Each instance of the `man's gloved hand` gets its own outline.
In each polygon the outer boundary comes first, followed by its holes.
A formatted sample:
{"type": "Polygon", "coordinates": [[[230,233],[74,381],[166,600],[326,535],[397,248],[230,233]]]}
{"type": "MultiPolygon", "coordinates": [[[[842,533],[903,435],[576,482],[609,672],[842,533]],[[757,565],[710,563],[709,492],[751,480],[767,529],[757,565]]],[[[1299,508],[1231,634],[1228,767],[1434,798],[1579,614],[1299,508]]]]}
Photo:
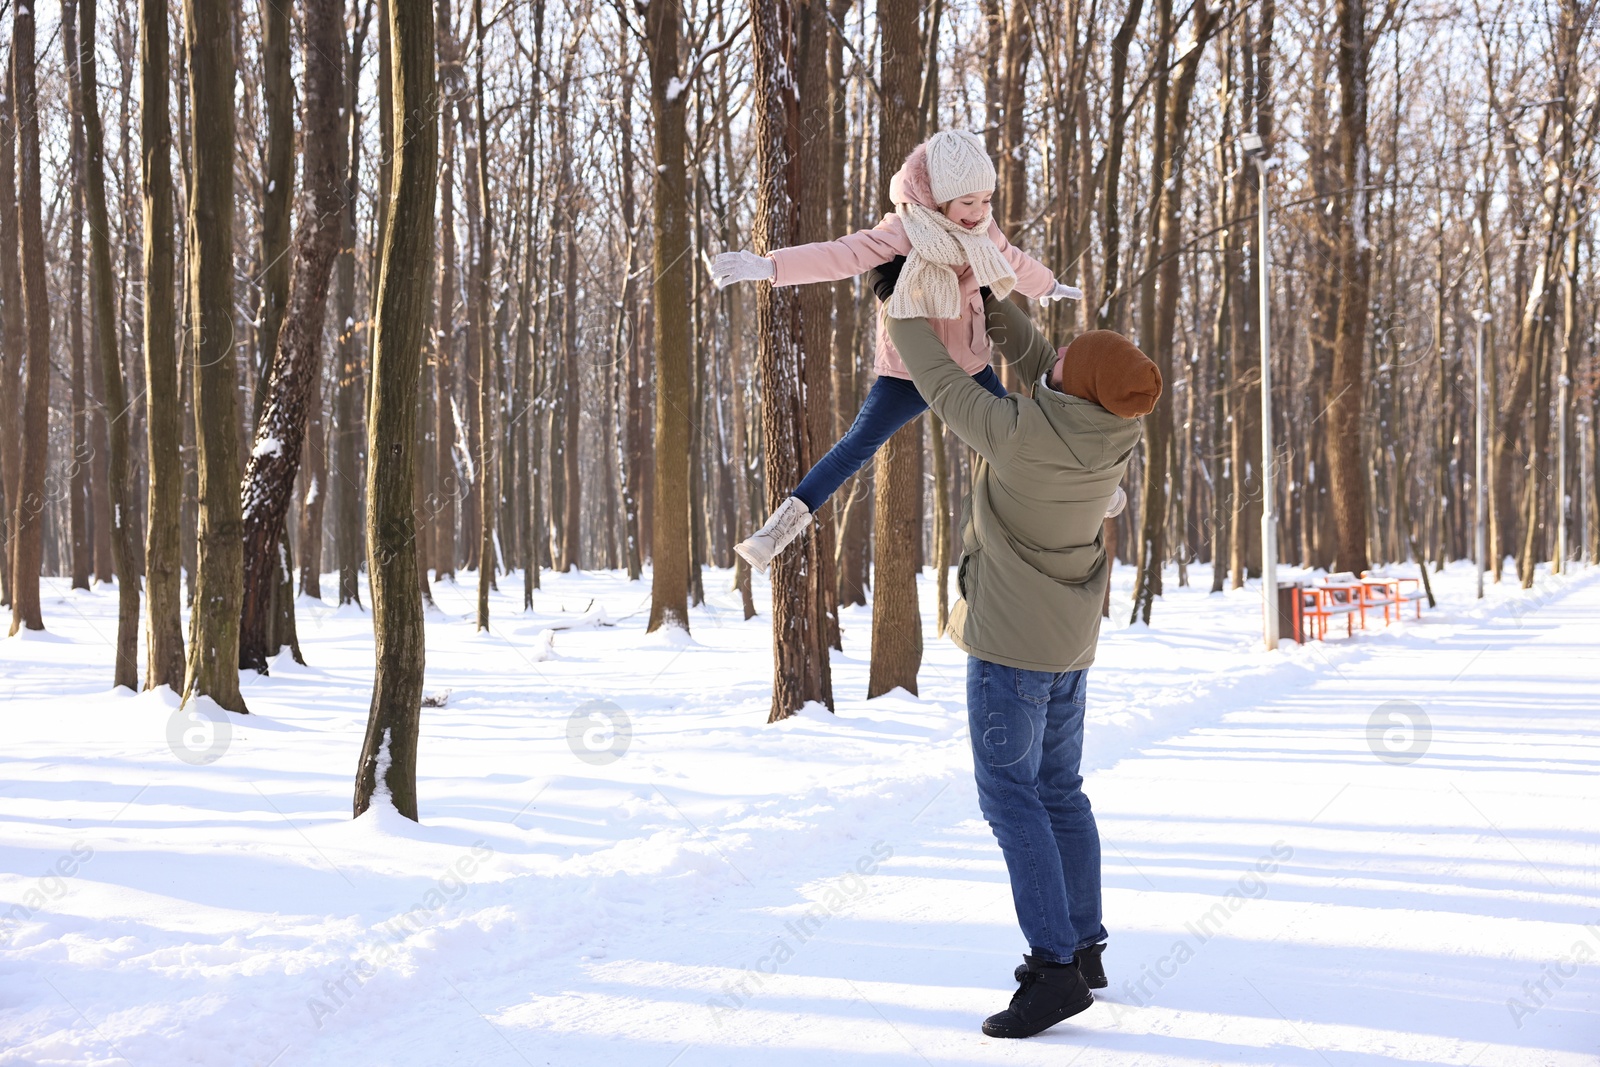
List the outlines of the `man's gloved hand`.
{"type": "Polygon", "coordinates": [[[1084,297],[1082,290],[1076,287],[1068,286],[1058,282],[1050,293],[1046,294],[1040,298],[1041,303],[1064,299],[1080,300],[1084,297]]]}
{"type": "Polygon", "coordinates": [[[712,280],[719,290],[735,282],[769,280],[775,276],[775,263],[769,258],[746,251],[723,252],[716,256],[711,272],[712,280]]]}
{"type": "Polygon", "coordinates": [[[1118,516],[1124,511],[1127,501],[1127,495],[1122,486],[1118,485],[1107,506],[1105,518],[1109,519],[1118,516]]]}

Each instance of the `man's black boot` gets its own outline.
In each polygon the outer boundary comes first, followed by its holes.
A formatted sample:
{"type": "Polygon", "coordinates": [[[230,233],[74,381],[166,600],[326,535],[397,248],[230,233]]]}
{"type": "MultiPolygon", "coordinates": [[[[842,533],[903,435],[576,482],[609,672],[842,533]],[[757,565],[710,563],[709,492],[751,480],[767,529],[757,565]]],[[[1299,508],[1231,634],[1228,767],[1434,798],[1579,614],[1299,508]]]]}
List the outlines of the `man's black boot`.
{"type": "Polygon", "coordinates": [[[1076,965],[1049,962],[1025,955],[1025,965],[1020,970],[1019,985],[1007,1009],[986,1019],[982,1028],[987,1036],[1000,1038],[1024,1038],[1032,1036],[1088,1008],[1095,1001],[1076,965]]]}
{"type": "MultiPolygon", "coordinates": [[[[1107,988],[1108,983],[1101,957],[1106,944],[1102,943],[1077,951],[1074,962],[1089,989],[1107,988]]],[[[1014,974],[1015,981],[1020,982],[1027,969],[1027,964],[1016,967],[1014,974]]]]}
{"type": "Polygon", "coordinates": [[[1102,943],[1084,949],[1078,950],[1075,955],[1075,963],[1088,988],[1093,989],[1106,988],[1108,982],[1101,958],[1106,944],[1102,943]]]}

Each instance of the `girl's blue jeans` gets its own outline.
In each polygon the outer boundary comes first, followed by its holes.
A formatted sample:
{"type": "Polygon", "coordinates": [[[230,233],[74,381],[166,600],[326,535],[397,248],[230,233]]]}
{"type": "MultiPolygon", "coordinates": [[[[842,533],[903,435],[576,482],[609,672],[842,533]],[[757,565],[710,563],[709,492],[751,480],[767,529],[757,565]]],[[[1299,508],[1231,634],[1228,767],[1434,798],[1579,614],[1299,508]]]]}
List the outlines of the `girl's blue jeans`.
{"type": "MultiPolygon", "coordinates": [[[[792,493],[814,513],[841,485],[873,456],[894,433],[926,410],[928,405],[910,380],[880,375],[876,378],[852,426],[821,460],[815,464],[792,493]]],[[[972,378],[994,395],[1002,397],[1007,394],[992,367],[986,367],[972,378]]]]}

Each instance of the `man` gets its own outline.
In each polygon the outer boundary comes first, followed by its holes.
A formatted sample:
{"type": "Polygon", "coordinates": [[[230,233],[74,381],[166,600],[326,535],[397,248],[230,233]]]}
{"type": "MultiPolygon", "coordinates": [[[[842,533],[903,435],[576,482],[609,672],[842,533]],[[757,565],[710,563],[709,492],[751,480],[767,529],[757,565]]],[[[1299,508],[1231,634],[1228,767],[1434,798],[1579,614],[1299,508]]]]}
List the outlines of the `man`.
{"type": "Polygon", "coordinates": [[[1103,521],[1141,434],[1141,416],[1153,410],[1162,385],[1157,367],[1122,336],[1106,331],[1086,333],[1058,353],[1016,304],[990,299],[986,302],[988,333],[1001,359],[1014,366],[1029,395],[994,396],[955,364],[925,319],[884,319],[889,338],[933,411],[978,454],[961,521],[962,553],[958,574],[961,598],[951,611],[949,633],[968,655],[969,722],[980,805],[1006,860],[1018,922],[1029,944],[1009,1007],[983,1022],[989,1037],[1030,1037],[1093,1004],[1092,988],[1107,985],[1099,957],[1107,935],[1101,921],[1100,848],[1097,829],[1080,775],[1087,670],[1093,660],[1110,566],[1102,542],[1103,521]]]}

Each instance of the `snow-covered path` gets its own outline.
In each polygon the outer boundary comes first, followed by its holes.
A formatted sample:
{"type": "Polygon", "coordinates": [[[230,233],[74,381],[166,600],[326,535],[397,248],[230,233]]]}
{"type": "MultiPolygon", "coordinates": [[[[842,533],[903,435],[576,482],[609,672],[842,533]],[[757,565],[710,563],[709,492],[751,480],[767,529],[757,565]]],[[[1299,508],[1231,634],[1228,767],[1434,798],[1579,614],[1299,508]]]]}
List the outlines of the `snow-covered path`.
{"type": "Polygon", "coordinates": [[[1389,643],[1352,665],[1152,746],[1090,780],[1104,839],[1109,988],[1096,1008],[1030,1042],[988,1041],[975,1022],[1004,1004],[1003,984],[1020,951],[1001,862],[965,777],[906,819],[875,818],[872,834],[894,853],[857,889],[844,854],[837,874],[803,887],[827,919],[814,934],[795,922],[808,911],[787,892],[741,894],[704,926],[702,944],[686,958],[678,936],[618,947],[615,959],[577,969],[563,995],[538,998],[528,1007],[555,1063],[599,1063],[624,1050],[623,1062],[695,1064],[921,1063],[1158,1064],[1600,1064],[1600,661],[1600,588],[1592,585],[1530,615],[1512,614],[1443,638],[1389,643]]]}
{"type": "Polygon", "coordinates": [[[346,813],[370,677],[370,624],[358,613],[306,605],[300,619],[311,667],[283,664],[245,689],[252,708],[213,763],[183,762],[168,696],[105,694],[114,593],[56,595],[53,637],[0,644],[0,1064],[675,1065],[931,1064],[1600,1065],[1600,571],[1472,602],[1461,570],[1442,576],[1443,607],[1422,622],[1271,656],[1254,650],[1254,595],[1209,596],[1171,583],[1155,629],[1109,628],[1091,682],[1086,774],[1104,839],[1109,989],[1087,1013],[1025,1043],[984,1039],[977,1023],[1004,1004],[1021,950],[1002,865],[971,786],[961,655],[929,633],[920,694],[863,701],[869,614],[851,610],[835,672],[839,709],[764,726],[770,658],[766,618],[742,622],[725,594],[697,614],[692,644],[642,635],[641,587],[607,574],[549,578],[537,617],[511,613],[520,591],[507,583],[493,634],[470,633],[471,587],[437,589],[444,612],[429,622],[429,692],[448,699],[426,713],[420,775],[424,823],[346,813]],[[596,708],[627,724],[625,746],[580,716],[596,708]]]}

